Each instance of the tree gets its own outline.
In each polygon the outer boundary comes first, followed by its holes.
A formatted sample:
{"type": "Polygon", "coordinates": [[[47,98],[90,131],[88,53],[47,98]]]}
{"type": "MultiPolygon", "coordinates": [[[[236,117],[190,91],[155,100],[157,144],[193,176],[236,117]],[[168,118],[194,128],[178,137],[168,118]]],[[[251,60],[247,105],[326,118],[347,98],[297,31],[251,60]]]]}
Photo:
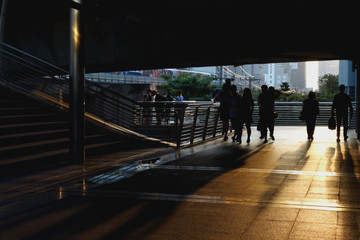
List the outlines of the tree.
{"type": "Polygon", "coordinates": [[[332,101],[334,96],[338,91],[339,81],[339,76],[337,75],[330,74],[326,74],[324,75],[319,77],[318,83],[319,85],[319,92],[317,96],[318,100],[321,101],[332,101]]]}
{"type": "Polygon", "coordinates": [[[281,86],[280,84],[281,90],[282,91],[289,91],[290,90],[289,83],[287,82],[283,82],[281,86]]]}
{"type": "Polygon", "coordinates": [[[212,98],[212,94],[215,90],[215,89],[220,86],[212,84],[213,80],[213,77],[203,77],[198,74],[194,75],[187,73],[182,73],[172,78],[163,77],[167,82],[161,86],[169,90],[170,90],[173,95],[176,95],[177,91],[181,90],[185,99],[190,100],[209,100],[212,98]]]}
{"type": "Polygon", "coordinates": [[[339,82],[339,76],[337,75],[330,74],[326,74],[324,75],[319,77],[318,83],[319,85],[319,91],[325,94],[336,94],[338,90],[339,82]]]}

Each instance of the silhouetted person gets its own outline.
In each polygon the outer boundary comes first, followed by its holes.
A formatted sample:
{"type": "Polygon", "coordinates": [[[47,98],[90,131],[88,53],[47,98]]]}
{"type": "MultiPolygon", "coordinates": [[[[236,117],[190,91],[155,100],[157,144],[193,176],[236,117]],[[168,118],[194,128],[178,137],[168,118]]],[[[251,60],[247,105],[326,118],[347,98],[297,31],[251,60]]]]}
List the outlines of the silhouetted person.
{"type": "Polygon", "coordinates": [[[235,85],[231,85],[230,88],[230,98],[231,96],[229,107],[229,115],[231,123],[232,128],[234,131],[234,135],[232,138],[232,139],[234,143],[236,139],[238,141],[241,143],[241,130],[239,125],[240,121],[239,111],[241,99],[241,97],[237,92],[237,88],[235,85]]]}
{"type": "Polygon", "coordinates": [[[166,101],[173,101],[173,97],[171,95],[171,91],[168,90],[167,92],[166,101]]]}
{"type": "Polygon", "coordinates": [[[275,139],[274,134],[274,123],[275,103],[275,99],[279,97],[280,93],[280,92],[274,89],[274,87],[269,87],[267,92],[262,103],[262,118],[264,119],[265,127],[263,131],[264,137],[264,143],[268,142],[267,141],[267,129],[269,129],[269,134],[271,138],[274,142],[275,139]]]}
{"type": "Polygon", "coordinates": [[[319,114],[319,103],[315,98],[315,94],[314,92],[310,92],[308,95],[308,99],[304,100],[303,102],[302,113],[306,122],[308,138],[308,140],[313,140],[313,136],[315,128],[316,119],[319,114]]]}
{"type": "Polygon", "coordinates": [[[162,119],[164,112],[165,107],[165,103],[162,102],[165,101],[165,98],[159,94],[156,90],[153,90],[153,94],[155,97],[155,103],[156,101],[155,107],[157,123],[157,125],[161,125],[162,119]]]}
{"type": "Polygon", "coordinates": [[[348,126],[348,109],[350,109],[350,118],[354,117],[353,116],[353,108],[350,97],[345,93],[345,86],[340,84],[339,89],[339,93],[335,95],[333,101],[331,111],[331,115],[334,116],[334,111],[336,112],[337,130],[337,141],[340,141],[340,130],[341,124],[343,121],[343,128],[344,140],[345,142],[348,138],[347,134],[348,126]]]}
{"type": "MultiPolygon", "coordinates": [[[[179,120],[182,119],[183,119],[185,110],[185,105],[183,104],[174,104],[175,108],[175,113],[176,111],[179,120]]],[[[178,90],[177,95],[175,99],[176,102],[183,102],[184,100],[184,96],[183,98],[182,91],[180,90],[178,90]]]]}
{"type": "Polygon", "coordinates": [[[173,105],[171,102],[173,101],[173,97],[171,95],[171,91],[168,91],[166,98],[167,103],[165,105],[165,109],[164,113],[165,111],[164,117],[165,115],[165,123],[169,124],[170,115],[171,107],[172,109],[173,105]]]}
{"type": "Polygon", "coordinates": [[[240,115],[239,135],[239,141],[241,144],[242,130],[244,124],[246,125],[247,133],[247,143],[250,143],[251,129],[251,123],[253,122],[252,117],[253,112],[254,108],[254,102],[251,91],[249,88],[245,88],[241,99],[240,106],[240,111],[239,115],[240,115]]]}
{"type": "Polygon", "coordinates": [[[220,97],[221,89],[219,88],[217,88],[212,94],[214,104],[216,102],[220,102],[220,97]]]}
{"type": "Polygon", "coordinates": [[[145,124],[150,124],[152,121],[152,107],[150,102],[154,101],[153,100],[152,91],[151,89],[148,89],[143,97],[144,103],[144,110],[145,124]]]}
{"type": "Polygon", "coordinates": [[[179,102],[183,102],[184,100],[182,93],[183,92],[179,90],[178,92],[175,100],[179,102]]]}
{"type": "Polygon", "coordinates": [[[230,110],[230,103],[231,99],[230,94],[230,79],[226,79],[226,81],[223,85],[222,90],[219,95],[220,101],[220,118],[222,121],[222,128],[224,136],[224,141],[227,141],[228,137],[227,135],[229,126],[230,110]]]}
{"type": "Polygon", "coordinates": [[[263,103],[265,99],[266,94],[268,89],[268,86],[266,85],[262,85],[261,88],[261,92],[258,97],[259,114],[258,131],[259,129],[261,134],[260,139],[262,139],[264,138],[266,125],[265,124],[264,116],[263,111],[264,113],[264,107],[263,103]]]}

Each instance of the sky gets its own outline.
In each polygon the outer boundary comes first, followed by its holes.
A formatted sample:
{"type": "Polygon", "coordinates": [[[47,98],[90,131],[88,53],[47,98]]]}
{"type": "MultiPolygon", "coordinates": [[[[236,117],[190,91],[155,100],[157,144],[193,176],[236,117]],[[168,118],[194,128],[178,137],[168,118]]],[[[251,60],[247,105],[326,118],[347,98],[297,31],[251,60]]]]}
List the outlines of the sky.
{"type": "Polygon", "coordinates": [[[319,68],[319,61],[308,61],[310,62],[306,62],[306,70],[305,74],[306,82],[306,87],[309,88],[313,88],[313,90],[318,90],[318,86],[319,68]]]}

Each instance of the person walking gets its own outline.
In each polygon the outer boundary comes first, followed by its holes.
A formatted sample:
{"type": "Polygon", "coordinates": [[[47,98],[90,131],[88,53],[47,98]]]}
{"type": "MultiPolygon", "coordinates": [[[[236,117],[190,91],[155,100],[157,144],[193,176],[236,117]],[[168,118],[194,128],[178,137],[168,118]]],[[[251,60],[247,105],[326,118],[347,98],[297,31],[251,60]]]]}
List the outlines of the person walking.
{"type": "Polygon", "coordinates": [[[309,91],[308,97],[307,99],[303,101],[302,112],[303,117],[306,122],[308,138],[307,139],[311,141],[315,138],[313,138],[314,133],[316,120],[317,116],[320,116],[319,107],[319,103],[315,98],[315,93],[311,91],[310,93],[309,91]]]}
{"type": "Polygon", "coordinates": [[[269,87],[262,104],[262,118],[264,119],[265,127],[263,131],[264,137],[264,143],[267,143],[267,129],[269,129],[269,134],[272,140],[274,141],[275,139],[274,135],[275,111],[275,99],[279,97],[280,96],[280,92],[274,89],[276,88],[272,87],[269,87]]]}
{"type": "Polygon", "coordinates": [[[239,111],[241,100],[241,95],[238,94],[236,85],[231,85],[230,88],[230,96],[231,98],[229,106],[229,115],[231,123],[231,126],[234,131],[234,134],[232,138],[233,142],[238,141],[241,143],[241,134],[242,130],[239,125],[240,121],[239,120],[240,116],[239,115],[240,112],[239,111]]]}
{"type": "Polygon", "coordinates": [[[347,135],[348,125],[348,117],[349,111],[348,111],[350,108],[350,117],[352,120],[353,114],[353,108],[350,97],[345,92],[345,87],[343,84],[339,86],[339,93],[334,96],[331,111],[331,116],[334,116],[334,110],[336,113],[337,137],[337,142],[341,141],[340,140],[340,132],[341,122],[343,125],[343,131],[344,141],[347,141],[348,137],[347,135]]]}
{"type": "Polygon", "coordinates": [[[153,90],[153,96],[155,96],[155,105],[156,117],[157,121],[156,125],[161,125],[162,120],[164,113],[165,107],[165,103],[162,101],[166,101],[165,97],[164,97],[155,90],[153,90]]]}
{"type": "Polygon", "coordinates": [[[264,104],[265,98],[268,88],[268,86],[266,85],[262,85],[261,88],[261,92],[258,96],[259,115],[259,118],[257,126],[257,130],[260,131],[260,135],[261,133],[260,139],[263,139],[265,134],[266,124],[265,126],[264,113],[264,104]]]}
{"type": "Polygon", "coordinates": [[[241,144],[242,130],[244,124],[245,124],[247,131],[247,143],[250,143],[251,129],[251,125],[253,121],[252,116],[254,108],[254,102],[250,88],[245,88],[241,99],[240,106],[240,114],[239,137],[240,141],[239,141],[241,144]]]}
{"type": "Polygon", "coordinates": [[[230,79],[226,79],[226,81],[223,85],[221,93],[219,95],[220,101],[220,105],[219,109],[220,113],[220,118],[222,121],[222,130],[224,135],[224,139],[222,140],[227,141],[228,139],[228,135],[227,137],[229,127],[230,111],[230,103],[231,99],[230,92],[230,79]]]}

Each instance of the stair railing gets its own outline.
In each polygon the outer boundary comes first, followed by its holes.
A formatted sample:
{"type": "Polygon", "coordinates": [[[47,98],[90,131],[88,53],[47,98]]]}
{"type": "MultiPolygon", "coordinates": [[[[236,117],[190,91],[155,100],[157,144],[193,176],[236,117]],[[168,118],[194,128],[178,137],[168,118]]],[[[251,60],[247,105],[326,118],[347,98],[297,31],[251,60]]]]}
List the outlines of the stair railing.
{"type": "MultiPolygon", "coordinates": [[[[46,98],[54,103],[63,109],[67,109],[69,104],[69,72],[18,49],[7,44],[0,42],[1,71],[0,76],[1,83],[10,87],[16,90],[32,96],[36,95],[42,98],[46,98]]],[[[96,83],[86,80],[85,85],[86,113],[99,117],[106,122],[110,122],[126,128],[132,128],[134,116],[134,105],[136,102],[129,98],[121,95],[96,83]]]]}

